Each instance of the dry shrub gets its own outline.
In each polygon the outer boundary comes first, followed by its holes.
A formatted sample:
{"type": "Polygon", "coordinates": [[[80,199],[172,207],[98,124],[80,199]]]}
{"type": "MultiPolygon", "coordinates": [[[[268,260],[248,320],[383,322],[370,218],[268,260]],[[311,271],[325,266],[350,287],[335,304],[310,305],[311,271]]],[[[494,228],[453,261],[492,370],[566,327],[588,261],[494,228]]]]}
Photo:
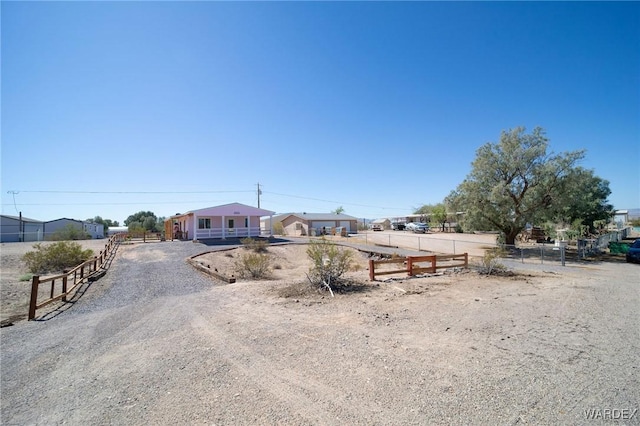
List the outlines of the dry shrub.
{"type": "Polygon", "coordinates": [[[61,271],[66,268],[71,268],[77,266],[90,259],[95,254],[91,249],[84,250],[80,244],[73,242],[65,241],[61,241],[46,246],[39,243],[32,247],[36,250],[25,253],[22,259],[31,273],[38,274],[61,271]]]}
{"type": "Polygon", "coordinates": [[[258,253],[266,253],[268,249],[269,244],[267,240],[261,239],[256,239],[248,237],[241,240],[241,242],[245,248],[258,253]]]}
{"type": "Polygon", "coordinates": [[[501,262],[500,264],[500,259],[505,256],[505,251],[501,248],[497,247],[486,250],[481,262],[479,273],[489,275],[495,274],[502,273],[507,269],[501,262]]]}
{"type": "Polygon", "coordinates": [[[264,253],[248,252],[247,253],[243,253],[236,259],[234,267],[237,276],[244,278],[249,278],[258,279],[267,278],[270,276],[272,259],[270,255],[264,253]]]}
{"type": "Polygon", "coordinates": [[[322,237],[321,239],[312,241],[307,249],[307,253],[313,264],[308,274],[308,278],[312,285],[322,288],[327,288],[333,296],[333,290],[339,287],[343,284],[342,276],[350,269],[353,263],[353,253],[340,247],[322,237]]]}

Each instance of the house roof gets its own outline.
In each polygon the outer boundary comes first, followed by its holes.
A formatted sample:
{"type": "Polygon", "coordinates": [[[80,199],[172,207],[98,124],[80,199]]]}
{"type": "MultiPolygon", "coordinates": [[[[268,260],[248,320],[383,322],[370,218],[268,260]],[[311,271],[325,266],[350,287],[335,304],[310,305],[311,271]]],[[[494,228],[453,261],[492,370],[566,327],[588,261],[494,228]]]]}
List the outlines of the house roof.
{"type": "Polygon", "coordinates": [[[205,208],[193,210],[182,214],[172,216],[171,218],[175,218],[189,215],[204,216],[272,216],[275,212],[246,205],[239,203],[231,203],[223,205],[205,208]]]}
{"type": "Polygon", "coordinates": [[[325,213],[308,213],[305,212],[301,213],[291,213],[277,216],[280,217],[285,218],[290,216],[294,216],[304,220],[311,221],[339,220],[346,221],[357,220],[357,218],[345,214],[325,213]]]}
{"type": "Polygon", "coordinates": [[[371,221],[370,223],[377,224],[381,224],[389,221],[390,223],[390,219],[386,218],[379,218],[381,219],[376,219],[371,221]]]}
{"type": "MultiPolygon", "coordinates": [[[[39,223],[43,223],[43,221],[29,218],[22,216],[21,220],[25,222],[32,222],[39,223]]],[[[0,215],[0,216],[16,220],[20,220],[20,218],[19,216],[7,215],[0,215]]]]}
{"type": "Polygon", "coordinates": [[[70,221],[75,222],[82,223],[84,222],[79,220],[67,218],[58,218],[60,219],[49,220],[51,221],[47,221],[44,223],[49,223],[59,221],[70,221]]]}

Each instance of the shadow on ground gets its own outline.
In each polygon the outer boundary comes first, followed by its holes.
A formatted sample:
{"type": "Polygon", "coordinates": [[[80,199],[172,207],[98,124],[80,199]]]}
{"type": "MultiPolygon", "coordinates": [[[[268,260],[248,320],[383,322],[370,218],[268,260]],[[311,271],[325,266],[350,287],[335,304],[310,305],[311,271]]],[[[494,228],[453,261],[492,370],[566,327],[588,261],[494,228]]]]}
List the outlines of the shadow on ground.
{"type": "MultiPolygon", "coordinates": [[[[233,238],[221,239],[203,239],[197,240],[201,243],[208,246],[233,246],[242,245],[242,240],[245,238],[237,238],[233,238]]],[[[258,240],[262,240],[267,241],[271,244],[285,243],[289,243],[293,241],[287,239],[275,237],[267,238],[261,237],[255,238],[252,239],[258,240]]]]}

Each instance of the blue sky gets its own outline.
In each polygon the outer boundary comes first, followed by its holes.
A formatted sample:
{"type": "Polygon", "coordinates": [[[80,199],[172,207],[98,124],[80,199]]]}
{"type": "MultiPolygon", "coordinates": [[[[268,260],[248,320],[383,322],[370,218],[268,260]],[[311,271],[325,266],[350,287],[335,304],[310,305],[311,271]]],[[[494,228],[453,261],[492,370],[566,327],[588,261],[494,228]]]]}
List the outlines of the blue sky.
{"type": "Polygon", "coordinates": [[[610,182],[611,201],[616,209],[640,208],[640,5],[636,2],[446,2],[1,2],[2,35],[2,213],[47,220],[63,217],[84,219],[98,215],[120,222],[139,210],[150,210],[160,216],[234,202],[257,205],[257,183],[262,186],[261,207],[278,212],[329,212],[342,206],[347,214],[363,218],[392,217],[411,213],[421,205],[439,203],[467,176],[477,149],[486,142],[497,142],[501,131],[519,126],[545,128],[553,153],[587,149],[583,165],[610,182]]]}

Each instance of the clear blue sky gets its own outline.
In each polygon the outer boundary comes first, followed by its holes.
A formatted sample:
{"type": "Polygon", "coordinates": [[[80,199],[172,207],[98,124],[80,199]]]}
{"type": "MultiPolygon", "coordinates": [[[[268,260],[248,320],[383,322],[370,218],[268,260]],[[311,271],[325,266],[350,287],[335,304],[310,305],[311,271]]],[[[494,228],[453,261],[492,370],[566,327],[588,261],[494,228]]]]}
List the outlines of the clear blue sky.
{"type": "Polygon", "coordinates": [[[370,218],[402,216],[425,204],[440,203],[468,174],[477,149],[486,142],[497,142],[501,131],[518,126],[546,128],[553,153],[587,149],[583,165],[610,182],[610,200],[617,209],[640,207],[640,3],[583,2],[306,2],[248,3],[222,2],[1,2],[2,35],[2,213],[47,220],[63,217],[84,219],[98,215],[120,222],[139,210],[150,210],[160,216],[234,202],[257,205],[256,183],[262,184],[261,207],[278,212],[328,212],[342,206],[349,215],[370,218]]]}

